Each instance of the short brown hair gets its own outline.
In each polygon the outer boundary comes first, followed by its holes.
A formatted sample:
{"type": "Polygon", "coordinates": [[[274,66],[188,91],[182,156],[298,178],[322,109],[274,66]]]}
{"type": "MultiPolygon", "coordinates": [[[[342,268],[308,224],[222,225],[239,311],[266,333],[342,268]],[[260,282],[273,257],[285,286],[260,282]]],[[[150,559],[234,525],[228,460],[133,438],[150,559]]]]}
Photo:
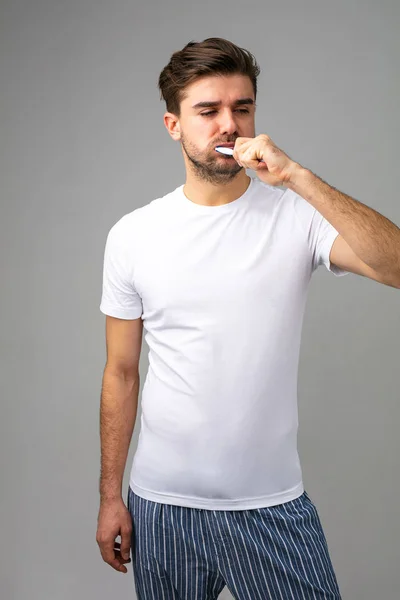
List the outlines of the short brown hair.
{"type": "Polygon", "coordinates": [[[167,111],[180,117],[180,103],[186,96],[184,89],[196,80],[204,76],[237,74],[248,75],[253,85],[255,99],[257,94],[257,78],[260,73],[260,68],[254,56],[248,50],[244,49],[225,39],[213,37],[200,42],[191,41],[181,50],[173,53],[169,62],[160,73],[158,84],[160,91],[160,99],[166,102],[167,111]]]}

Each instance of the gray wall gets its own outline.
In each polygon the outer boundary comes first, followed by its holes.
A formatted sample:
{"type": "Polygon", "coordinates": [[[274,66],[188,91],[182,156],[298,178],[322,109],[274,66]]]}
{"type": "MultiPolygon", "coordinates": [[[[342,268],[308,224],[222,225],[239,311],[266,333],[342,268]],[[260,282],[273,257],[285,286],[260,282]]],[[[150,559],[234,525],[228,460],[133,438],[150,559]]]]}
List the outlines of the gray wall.
{"type": "MultiPolygon", "coordinates": [[[[154,2],[74,0],[2,0],[1,9],[0,55],[1,65],[1,400],[1,597],[5,600],[60,600],[119,597],[135,598],[132,573],[122,576],[102,561],[95,539],[98,509],[100,384],[105,360],[105,317],[99,311],[103,253],[107,231],[122,215],[169,191],[185,180],[180,147],[171,140],[162,122],[164,107],[158,97],[157,78],[172,53],[191,40],[223,36],[252,51],[261,65],[256,132],[268,134],[289,155],[333,185],[378,210],[399,225],[398,156],[399,118],[399,4],[391,0],[371,1],[203,2],[154,2]]],[[[321,266],[312,280],[304,325],[299,377],[300,451],[306,488],[320,512],[343,597],[352,600],[393,600],[398,595],[400,562],[398,501],[399,495],[399,291],[352,274],[338,280],[321,266]]],[[[138,435],[139,412],[124,479],[124,496],[138,435]]],[[[147,349],[144,345],[141,363],[142,386],[147,369],[147,349]]],[[[220,599],[232,597],[225,589],[220,599]]]]}

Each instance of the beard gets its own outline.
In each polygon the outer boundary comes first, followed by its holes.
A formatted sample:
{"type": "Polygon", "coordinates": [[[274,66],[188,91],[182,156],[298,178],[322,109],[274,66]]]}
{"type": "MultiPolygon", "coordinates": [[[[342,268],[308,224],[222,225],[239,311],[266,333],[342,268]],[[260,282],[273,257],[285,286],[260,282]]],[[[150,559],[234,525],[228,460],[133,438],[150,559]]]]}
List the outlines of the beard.
{"type": "MultiPolygon", "coordinates": [[[[217,144],[209,151],[200,151],[192,144],[188,141],[181,131],[181,144],[190,162],[195,177],[202,181],[214,184],[221,184],[228,183],[233,180],[236,176],[243,168],[238,164],[234,158],[219,153],[215,153],[214,149],[217,144]]],[[[235,140],[225,140],[226,143],[235,142],[235,140]]]]}

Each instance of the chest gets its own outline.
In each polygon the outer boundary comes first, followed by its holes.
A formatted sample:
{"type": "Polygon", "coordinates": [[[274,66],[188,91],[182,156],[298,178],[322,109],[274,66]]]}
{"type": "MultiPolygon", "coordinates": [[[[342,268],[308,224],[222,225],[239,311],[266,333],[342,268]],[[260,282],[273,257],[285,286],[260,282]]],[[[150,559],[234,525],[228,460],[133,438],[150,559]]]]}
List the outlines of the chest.
{"type": "Polygon", "coordinates": [[[284,298],[300,292],[304,286],[307,272],[307,257],[303,253],[303,245],[280,234],[278,229],[257,226],[249,228],[226,228],[220,231],[207,229],[172,231],[147,243],[145,248],[136,259],[135,286],[142,299],[144,316],[149,318],[155,315],[230,315],[234,317],[246,311],[259,311],[266,305],[278,307],[284,298]]]}

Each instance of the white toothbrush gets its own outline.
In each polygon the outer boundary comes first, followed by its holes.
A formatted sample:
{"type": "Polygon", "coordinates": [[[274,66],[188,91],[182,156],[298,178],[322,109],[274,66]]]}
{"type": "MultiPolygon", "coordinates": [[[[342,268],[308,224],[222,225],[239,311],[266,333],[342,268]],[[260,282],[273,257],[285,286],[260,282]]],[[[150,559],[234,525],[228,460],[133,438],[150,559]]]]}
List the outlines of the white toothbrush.
{"type": "MultiPolygon", "coordinates": [[[[214,149],[217,151],[221,153],[226,155],[233,156],[233,149],[228,147],[218,146],[214,149]]],[[[260,163],[261,162],[266,162],[261,159],[258,159],[260,163]]]]}

